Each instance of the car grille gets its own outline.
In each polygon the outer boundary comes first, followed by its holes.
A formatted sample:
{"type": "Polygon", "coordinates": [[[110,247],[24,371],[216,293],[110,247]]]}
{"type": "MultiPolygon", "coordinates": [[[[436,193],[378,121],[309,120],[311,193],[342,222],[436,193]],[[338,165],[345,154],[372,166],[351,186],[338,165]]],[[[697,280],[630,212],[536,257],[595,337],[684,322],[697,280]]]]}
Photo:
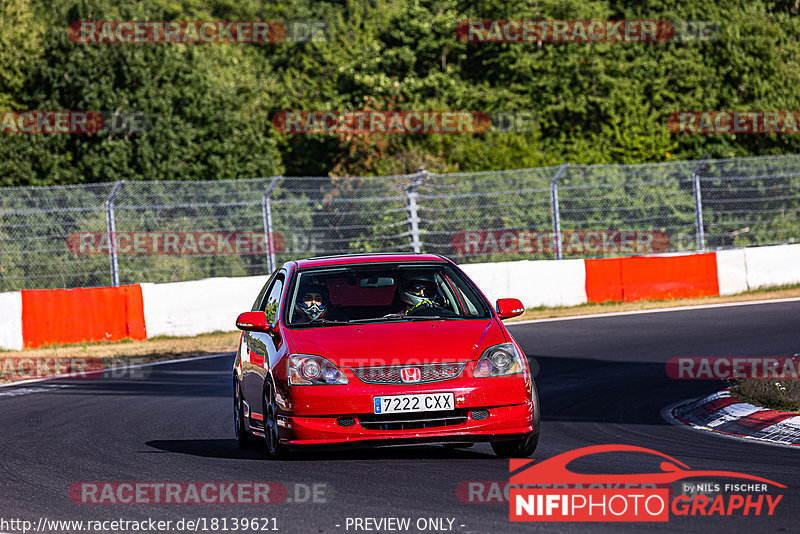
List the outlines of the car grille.
{"type": "Polygon", "coordinates": [[[481,420],[486,419],[490,415],[488,410],[482,409],[478,410],[472,410],[471,415],[472,419],[477,420],[481,420]]]}
{"type": "Polygon", "coordinates": [[[336,419],[336,424],[342,427],[349,427],[354,425],[355,423],[355,419],[351,417],[340,417],[336,419]]]}
{"type": "Polygon", "coordinates": [[[419,381],[409,383],[419,384],[443,381],[453,379],[459,377],[467,363],[433,363],[428,364],[397,366],[359,367],[351,369],[358,378],[365,383],[376,384],[405,384],[401,377],[401,369],[408,368],[419,368],[421,376],[419,381]]]}
{"type": "Polygon", "coordinates": [[[432,428],[457,425],[464,423],[467,419],[467,412],[463,409],[446,411],[414,413],[380,415],[382,414],[366,414],[358,416],[359,421],[361,426],[366,429],[377,430],[402,430],[432,428]]]}

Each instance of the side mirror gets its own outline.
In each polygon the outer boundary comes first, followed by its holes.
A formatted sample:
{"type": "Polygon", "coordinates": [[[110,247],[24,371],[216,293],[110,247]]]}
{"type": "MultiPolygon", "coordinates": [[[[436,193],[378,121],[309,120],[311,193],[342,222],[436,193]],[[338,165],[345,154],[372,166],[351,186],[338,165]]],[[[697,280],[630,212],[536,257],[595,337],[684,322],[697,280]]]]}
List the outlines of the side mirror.
{"type": "Polygon", "coordinates": [[[272,327],[268,323],[266,314],[262,311],[251,311],[249,312],[245,312],[239,315],[236,322],[237,328],[246,331],[264,332],[269,333],[272,331],[272,327]]]}
{"type": "Polygon", "coordinates": [[[525,309],[522,303],[519,299],[509,298],[499,299],[496,302],[496,308],[500,319],[505,319],[521,315],[525,309]]]}

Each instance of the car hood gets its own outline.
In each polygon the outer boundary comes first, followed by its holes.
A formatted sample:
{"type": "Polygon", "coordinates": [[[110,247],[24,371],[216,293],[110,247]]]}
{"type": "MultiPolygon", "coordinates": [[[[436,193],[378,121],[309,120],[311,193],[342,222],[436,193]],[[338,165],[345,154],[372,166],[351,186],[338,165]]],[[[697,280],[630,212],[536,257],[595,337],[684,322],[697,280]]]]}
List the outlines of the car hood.
{"type": "Polygon", "coordinates": [[[478,320],[424,321],[352,325],[292,330],[291,339],[296,353],[313,354],[325,357],[340,367],[354,367],[415,364],[431,362],[460,362],[477,360],[487,347],[508,341],[502,328],[494,319],[478,320]]]}

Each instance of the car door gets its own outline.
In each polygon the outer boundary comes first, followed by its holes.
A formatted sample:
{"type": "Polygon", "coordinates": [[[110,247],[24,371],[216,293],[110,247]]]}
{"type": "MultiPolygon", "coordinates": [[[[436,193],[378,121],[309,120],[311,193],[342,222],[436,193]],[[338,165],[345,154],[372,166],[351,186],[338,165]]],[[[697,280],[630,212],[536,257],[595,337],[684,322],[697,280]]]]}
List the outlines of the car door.
{"type": "MultiPolygon", "coordinates": [[[[246,331],[243,335],[244,344],[242,358],[242,370],[243,374],[242,387],[245,398],[255,413],[262,414],[263,392],[264,379],[269,373],[270,366],[276,359],[276,355],[282,346],[283,340],[276,336],[262,332],[246,331]]],[[[269,324],[277,328],[279,310],[286,279],[286,273],[282,270],[275,276],[257,309],[265,312],[269,324]]]]}

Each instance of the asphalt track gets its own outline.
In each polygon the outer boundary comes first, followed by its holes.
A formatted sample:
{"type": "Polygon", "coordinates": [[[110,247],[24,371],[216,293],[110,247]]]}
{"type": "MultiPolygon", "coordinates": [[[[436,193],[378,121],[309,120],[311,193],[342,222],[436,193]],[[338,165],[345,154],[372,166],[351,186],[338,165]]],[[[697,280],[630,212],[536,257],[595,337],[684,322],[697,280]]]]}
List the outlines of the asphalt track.
{"type": "MultiPolygon", "coordinates": [[[[508,462],[494,458],[487,444],[455,451],[433,446],[315,454],[303,460],[268,462],[258,452],[239,450],[232,438],[230,356],[151,367],[148,378],[57,381],[0,389],[0,519],[140,519],[178,520],[182,518],[274,517],[281,532],[357,532],[345,529],[347,517],[411,517],[412,523],[421,518],[454,518],[453,532],[581,531],[653,531],[796,532],[800,516],[800,450],[739,441],[671,425],[661,418],[660,409],[679,400],[707,394],[722,387],[718,381],[672,381],[665,373],[664,363],[673,356],[787,356],[800,351],[800,301],[512,325],[510,330],[539,368],[537,379],[543,411],[542,438],[534,458],[543,459],[583,446],[616,443],[644,446],[671,455],[695,469],[739,471],[777,481],[788,486],[774,516],[671,517],[669,523],[541,523],[509,524],[507,503],[461,503],[455,491],[461,481],[508,481],[508,462]],[[286,502],[273,505],[90,505],[72,503],[68,495],[69,486],[82,481],[272,481],[286,485],[291,500],[297,485],[325,484],[324,503],[286,502]]],[[[600,455],[575,467],[592,473],[636,473],[658,471],[650,456],[634,454],[600,455]]]]}

